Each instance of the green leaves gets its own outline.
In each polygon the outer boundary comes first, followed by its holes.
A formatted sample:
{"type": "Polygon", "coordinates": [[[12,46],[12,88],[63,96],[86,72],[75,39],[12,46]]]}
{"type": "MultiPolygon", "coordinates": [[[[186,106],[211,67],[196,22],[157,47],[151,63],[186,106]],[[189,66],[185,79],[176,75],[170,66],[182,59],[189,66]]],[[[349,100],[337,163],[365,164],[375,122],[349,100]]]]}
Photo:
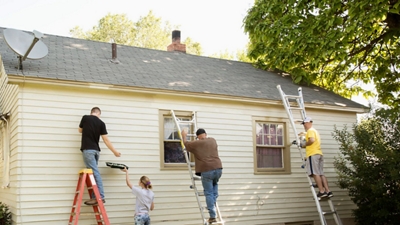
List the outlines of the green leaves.
{"type": "Polygon", "coordinates": [[[399,106],[397,96],[392,93],[386,94],[384,89],[398,90],[390,85],[400,86],[398,67],[400,61],[398,49],[400,44],[400,28],[399,1],[395,0],[390,1],[378,0],[372,3],[368,0],[353,1],[337,0],[312,0],[308,1],[298,0],[283,1],[277,0],[257,0],[244,19],[244,27],[250,38],[251,46],[249,53],[249,57],[255,60],[255,65],[261,65],[282,70],[291,74],[294,82],[299,83],[313,83],[347,97],[358,94],[361,90],[367,95],[372,94],[363,88],[345,85],[351,81],[362,81],[366,83],[374,82],[377,87],[380,102],[389,104],[393,107],[399,106]],[[389,12],[398,13],[392,16],[389,12]],[[398,29],[392,28],[398,25],[398,29]]]}
{"type": "Polygon", "coordinates": [[[10,209],[9,211],[9,206],[4,203],[0,202],[0,224],[3,225],[11,225],[12,223],[12,215],[10,209]]]}
{"type": "Polygon", "coordinates": [[[343,130],[334,130],[333,136],[339,143],[340,155],[335,158],[334,165],[339,176],[338,185],[343,189],[347,189],[351,198],[358,208],[354,210],[354,213],[357,224],[376,225],[397,225],[400,218],[399,210],[400,210],[400,148],[400,113],[396,110],[380,109],[373,116],[365,119],[359,124],[353,126],[352,130],[348,131],[346,126],[343,130]]]}

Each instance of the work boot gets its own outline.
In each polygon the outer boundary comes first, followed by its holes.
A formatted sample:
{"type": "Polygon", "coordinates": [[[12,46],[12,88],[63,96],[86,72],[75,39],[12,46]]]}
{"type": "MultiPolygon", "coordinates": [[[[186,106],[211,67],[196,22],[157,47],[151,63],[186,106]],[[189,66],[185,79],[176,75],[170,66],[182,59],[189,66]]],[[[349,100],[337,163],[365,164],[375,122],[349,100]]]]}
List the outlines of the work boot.
{"type": "Polygon", "coordinates": [[[217,222],[216,218],[209,218],[208,221],[208,223],[212,223],[217,222]]]}
{"type": "MultiPolygon", "coordinates": [[[[96,199],[91,199],[89,200],[84,202],[84,204],[89,205],[97,205],[98,204],[96,199]]],[[[102,198],[102,202],[105,203],[105,200],[103,199],[102,198]]]]}

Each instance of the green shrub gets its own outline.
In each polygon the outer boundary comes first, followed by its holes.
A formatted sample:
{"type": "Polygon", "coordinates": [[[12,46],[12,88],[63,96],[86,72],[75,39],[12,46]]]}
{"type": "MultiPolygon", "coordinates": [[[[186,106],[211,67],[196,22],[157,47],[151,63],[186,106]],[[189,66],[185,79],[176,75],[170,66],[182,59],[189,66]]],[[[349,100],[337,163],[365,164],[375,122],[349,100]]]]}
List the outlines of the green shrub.
{"type": "Polygon", "coordinates": [[[12,224],[11,213],[7,205],[1,202],[0,203],[0,225],[10,225],[12,224]]]}
{"type": "Polygon", "coordinates": [[[339,187],[343,189],[347,189],[352,200],[358,207],[353,211],[357,224],[364,225],[399,225],[400,217],[400,112],[394,110],[380,109],[373,116],[364,120],[360,123],[353,126],[351,133],[345,128],[340,131],[335,129],[333,136],[340,143],[340,156],[335,159],[334,164],[339,176],[338,183],[339,187]]]}

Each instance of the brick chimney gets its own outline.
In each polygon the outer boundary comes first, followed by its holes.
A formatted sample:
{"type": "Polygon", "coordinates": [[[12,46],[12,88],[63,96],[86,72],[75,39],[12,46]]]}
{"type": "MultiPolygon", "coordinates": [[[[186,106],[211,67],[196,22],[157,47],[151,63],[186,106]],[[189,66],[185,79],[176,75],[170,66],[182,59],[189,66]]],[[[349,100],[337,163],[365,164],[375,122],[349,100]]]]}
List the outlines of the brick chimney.
{"type": "Polygon", "coordinates": [[[181,38],[181,32],[179,30],[176,30],[172,31],[172,43],[167,47],[167,51],[176,51],[186,53],[186,46],[185,44],[181,44],[180,40],[181,38]]]}

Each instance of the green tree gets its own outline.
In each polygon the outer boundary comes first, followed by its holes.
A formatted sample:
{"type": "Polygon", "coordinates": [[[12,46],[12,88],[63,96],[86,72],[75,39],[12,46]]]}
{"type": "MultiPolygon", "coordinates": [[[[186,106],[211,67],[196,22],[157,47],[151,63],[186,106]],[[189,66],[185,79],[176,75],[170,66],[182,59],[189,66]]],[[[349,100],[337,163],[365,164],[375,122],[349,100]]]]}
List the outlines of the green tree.
{"type": "Polygon", "coordinates": [[[353,126],[352,132],[349,132],[346,127],[342,130],[335,129],[333,136],[340,143],[340,156],[335,158],[334,164],[339,176],[338,185],[343,189],[347,189],[352,200],[359,207],[354,212],[356,223],[362,225],[396,225],[400,220],[400,131],[400,114],[398,110],[388,109],[379,109],[373,116],[364,120],[360,123],[353,126]]]}
{"type": "Polygon", "coordinates": [[[227,49],[223,50],[225,51],[221,51],[218,53],[214,53],[210,55],[210,57],[217,58],[225,59],[230,60],[235,60],[243,62],[253,62],[247,55],[247,51],[246,49],[242,49],[235,51],[237,52],[231,51],[231,52],[227,49]]]}
{"type": "Polygon", "coordinates": [[[245,62],[247,62],[250,63],[255,61],[249,58],[251,57],[248,57],[248,53],[249,45],[247,45],[245,49],[237,50],[236,54],[236,58],[240,61],[245,62]]]}
{"type": "MultiPolygon", "coordinates": [[[[161,50],[166,50],[168,45],[171,44],[171,35],[173,27],[168,21],[164,22],[161,18],[155,16],[151,10],[145,17],[141,16],[137,22],[130,21],[126,14],[108,14],[99,20],[98,25],[93,27],[93,28],[85,33],[81,27],[77,26],[70,30],[70,33],[73,37],[104,42],[114,42],[118,44],[161,50]]],[[[201,47],[200,43],[192,41],[190,38],[187,38],[187,48],[190,54],[201,54],[201,47]]]]}
{"type": "Polygon", "coordinates": [[[235,56],[234,52],[231,52],[227,49],[223,50],[225,51],[219,51],[221,52],[211,54],[210,57],[215,58],[225,59],[230,60],[234,60],[235,58],[235,56]]]}
{"type": "Polygon", "coordinates": [[[139,47],[163,50],[166,50],[167,46],[171,43],[171,39],[172,27],[168,21],[163,22],[161,18],[157,17],[150,11],[147,16],[141,18],[135,23],[134,42],[132,45],[139,47]]]}
{"type": "Polygon", "coordinates": [[[186,53],[196,55],[202,55],[203,53],[202,47],[201,47],[200,43],[196,42],[195,42],[190,38],[188,36],[183,43],[186,45],[186,53]]]}
{"type": "Polygon", "coordinates": [[[244,19],[244,27],[249,36],[250,41],[249,56],[255,60],[255,65],[264,69],[276,69],[289,72],[296,83],[313,83],[347,97],[363,92],[365,96],[372,95],[369,91],[363,90],[359,85],[349,85],[349,83],[362,82],[367,84],[371,82],[375,83],[380,103],[392,106],[400,106],[400,99],[397,94],[400,90],[399,68],[400,56],[400,14],[400,0],[360,0],[354,1],[338,0],[256,0],[254,6],[248,10],[248,14],[244,19]]]}
{"type": "Polygon", "coordinates": [[[105,17],[101,18],[97,26],[95,26],[89,31],[85,32],[78,26],[77,26],[70,30],[70,33],[73,37],[91,40],[106,42],[114,42],[118,44],[125,45],[134,45],[134,34],[136,30],[135,24],[127,18],[126,14],[107,14],[105,17]]]}

